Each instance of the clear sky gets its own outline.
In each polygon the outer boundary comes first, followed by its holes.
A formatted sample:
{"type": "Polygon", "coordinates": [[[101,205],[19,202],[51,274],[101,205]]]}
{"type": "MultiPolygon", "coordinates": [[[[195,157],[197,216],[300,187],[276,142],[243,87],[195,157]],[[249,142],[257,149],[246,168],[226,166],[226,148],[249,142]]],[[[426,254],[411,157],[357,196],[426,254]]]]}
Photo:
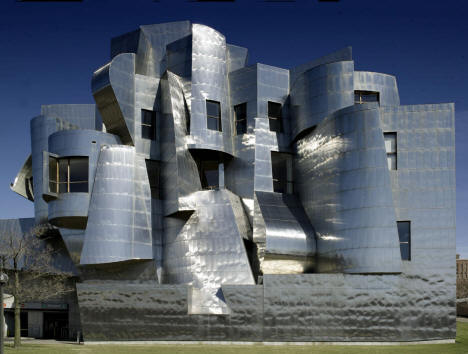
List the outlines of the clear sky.
{"type": "Polygon", "coordinates": [[[9,190],[9,186],[30,152],[29,120],[39,114],[41,104],[76,103],[94,103],[90,89],[92,72],[109,61],[110,38],[137,29],[139,25],[181,20],[188,20],[210,26],[224,34],[229,43],[249,48],[250,63],[259,62],[285,68],[290,68],[346,46],[352,46],[356,70],[376,71],[396,75],[402,104],[413,104],[455,102],[456,112],[457,214],[457,252],[468,258],[468,91],[468,0],[451,1],[343,0],[336,2],[320,2],[316,0],[298,0],[294,2],[266,2],[259,0],[238,0],[234,2],[221,3],[174,0],[86,0],[68,3],[52,2],[19,2],[15,0],[0,0],[0,162],[0,218],[29,217],[33,215],[33,204],[9,190]]]}

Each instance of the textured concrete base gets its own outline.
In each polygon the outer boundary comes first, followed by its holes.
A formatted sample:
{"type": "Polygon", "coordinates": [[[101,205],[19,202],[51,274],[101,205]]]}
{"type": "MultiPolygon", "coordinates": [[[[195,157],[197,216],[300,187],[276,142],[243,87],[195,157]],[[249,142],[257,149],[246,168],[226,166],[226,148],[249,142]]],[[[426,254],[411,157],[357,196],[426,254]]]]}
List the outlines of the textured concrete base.
{"type": "Polygon", "coordinates": [[[430,344],[455,344],[455,339],[446,339],[444,340],[412,341],[408,342],[257,342],[235,341],[107,341],[85,342],[84,345],[253,345],[276,346],[304,346],[337,345],[350,346],[348,345],[357,346],[387,346],[430,344]]]}

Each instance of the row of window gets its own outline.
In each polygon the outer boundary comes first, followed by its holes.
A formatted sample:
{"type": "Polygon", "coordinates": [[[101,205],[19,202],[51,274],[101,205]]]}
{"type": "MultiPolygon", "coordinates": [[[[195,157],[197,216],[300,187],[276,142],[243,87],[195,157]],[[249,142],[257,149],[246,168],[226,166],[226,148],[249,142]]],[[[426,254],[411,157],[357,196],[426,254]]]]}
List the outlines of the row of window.
{"type": "Polygon", "coordinates": [[[76,157],[58,158],[49,156],[49,192],[57,194],[60,193],[88,192],[88,157],[76,157]]]}
{"type": "MultiPolygon", "coordinates": [[[[155,111],[142,109],[141,118],[141,135],[143,139],[156,140],[156,120],[157,115],[155,111]]],[[[207,128],[211,130],[222,131],[221,109],[220,102],[210,100],[206,100],[207,124],[207,128]]],[[[282,104],[268,101],[268,114],[270,131],[277,132],[283,132],[282,113],[282,104]]],[[[247,133],[247,103],[242,103],[234,106],[235,124],[235,130],[237,135],[241,135],[247,133]]],[[[190,115],[187,107],[185,103],[185,112],[187,124],[187,131],[190,132],[190,115]]]]}
{"type": "MultiPolygon", "coordinates": [[[[207,124],[208,129],[222,132],[221,109],[220,102],[212,100],[206,100],[207,124]]],[[[156,112],[150,110],[142,109],[141,122],[141,133],[143,139],[156,140],[156,112]]],[[[276,102],[268,101],[268,115],[270,131],[277,132],[283,132],[282,111],[282,105],[276,102]]],[[[235,126],[236,135],[241,135],[247,133],[247,103],[242,103],[234,106],[235,126]]],[[[358,104],[380,101],[379,92],[369,91],[355,91],[355,103],[358,104]]],[[[187,131],[190,131],[190,115],[186,103],[184,105],[187,124],[187,131]]]]}

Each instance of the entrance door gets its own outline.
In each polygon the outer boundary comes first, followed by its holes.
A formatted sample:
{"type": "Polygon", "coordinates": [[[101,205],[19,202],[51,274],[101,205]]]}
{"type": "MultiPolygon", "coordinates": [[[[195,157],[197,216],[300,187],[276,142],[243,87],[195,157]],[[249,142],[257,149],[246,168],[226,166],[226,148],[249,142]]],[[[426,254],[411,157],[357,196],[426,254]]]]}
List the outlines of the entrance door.
{"type": "Polygon", "coordinates": [[[48,339],[52,339],[63,340],[69,339],[68,334],[68,312],[64,311],[56,311],[54,312],[44,312],[44,318],[43,316],[44,325],[43,330],[44,328],[44,338],[48,339]]]}

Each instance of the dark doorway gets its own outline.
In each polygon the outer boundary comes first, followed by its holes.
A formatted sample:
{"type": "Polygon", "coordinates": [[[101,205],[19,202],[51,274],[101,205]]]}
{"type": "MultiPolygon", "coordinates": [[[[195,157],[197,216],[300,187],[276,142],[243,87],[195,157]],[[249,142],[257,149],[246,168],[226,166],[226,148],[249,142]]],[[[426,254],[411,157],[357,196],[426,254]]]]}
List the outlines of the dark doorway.
{"type": "Polygon", "coordinates": [[[21,337],[28,337],[28,313],[25,311],[21,311],[20,314],[20,327],[21,337]]]}
{"type": "Polygon", "coordinates": [[[44,338],[46,339],[50,339],[65,340],[69,338],[68,333],[68,312],[56,311],[58,312],[44,312],[43,322],[44,338]]]}

